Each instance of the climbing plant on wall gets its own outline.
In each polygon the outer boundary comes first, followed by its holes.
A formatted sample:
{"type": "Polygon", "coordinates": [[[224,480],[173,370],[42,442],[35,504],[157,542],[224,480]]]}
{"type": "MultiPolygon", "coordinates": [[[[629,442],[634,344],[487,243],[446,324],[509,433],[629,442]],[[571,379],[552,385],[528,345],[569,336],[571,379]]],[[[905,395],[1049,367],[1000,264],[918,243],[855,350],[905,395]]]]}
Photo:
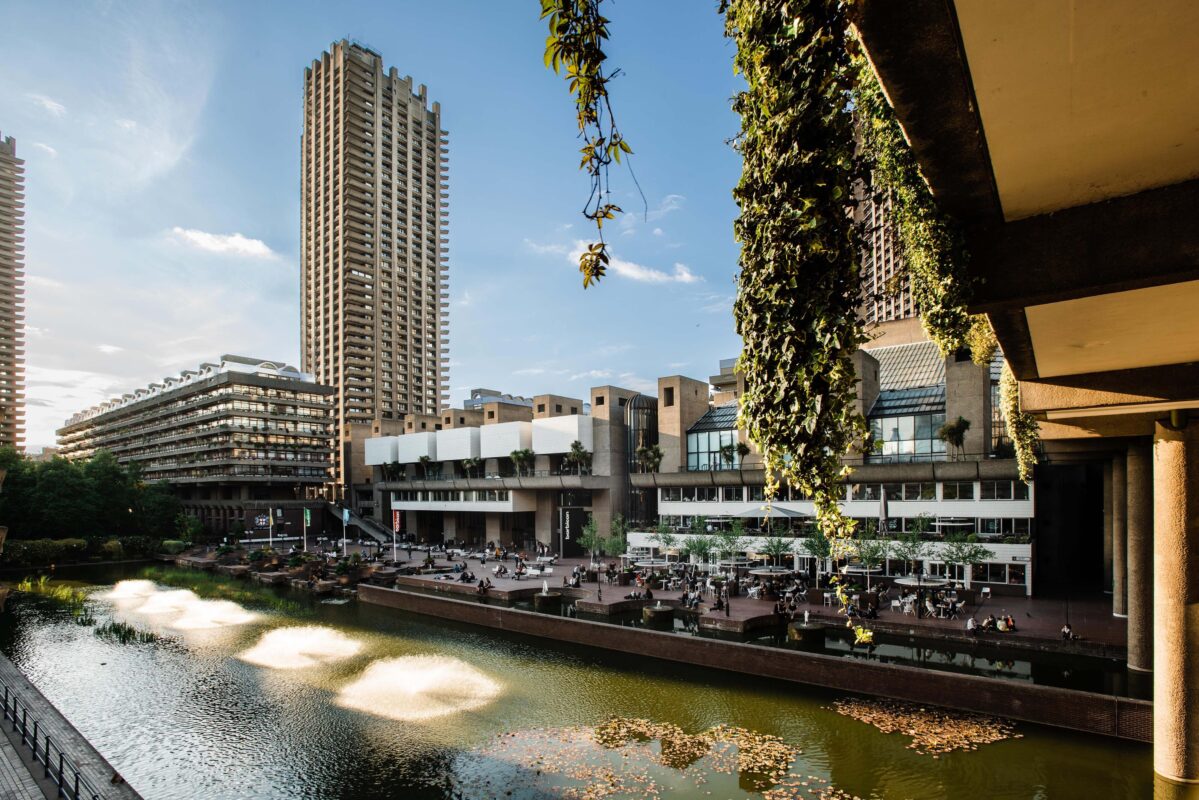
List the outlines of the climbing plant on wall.
{"type": "Polygon", "coordinates": [[[1039,435],[1039,427],[1037,421],[1030,415],[1021,410],[1019,384],[1012,371],[1009,364],[1005,362],[1000,376],[1000,396],[1001,410],[1006,423],[1008,435],[1013,442],[1020,479],[1026,481],[1032,478],[1033,468],[1037,460],[1036,451],[1039,435]]]}

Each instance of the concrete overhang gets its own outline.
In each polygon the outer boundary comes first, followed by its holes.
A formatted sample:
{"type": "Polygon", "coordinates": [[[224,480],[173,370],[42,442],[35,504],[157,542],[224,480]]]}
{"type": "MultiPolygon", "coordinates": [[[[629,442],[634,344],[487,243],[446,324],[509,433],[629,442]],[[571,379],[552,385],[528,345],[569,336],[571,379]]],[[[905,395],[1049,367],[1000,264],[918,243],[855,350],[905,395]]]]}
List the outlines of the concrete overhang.
{"type": "Polygon", "coordinates": [[[939,205],[966,225],[971,274],[977,281],[971,311],[987,314],[1022,388],[1024,407],[1064,431],[1079,420],[1126,414],[1129,420],[1080,423],[1080,435],[1132,427],[1199,398],[1192,362],[1199,361],[1199,323],[1192,321],[1199,294],[1199,119],[1199,82],[1194,79],[1195,30],[1199,30],[1199,4],[1187,0],[1165,0],[1150,4],[1095,0],[1080,5],[1070,0],[861,0],[853,10],[855,25],[939,205]],[[1109,387],[1128,373],[1153,379],[1123,396],[1109,387]]]}

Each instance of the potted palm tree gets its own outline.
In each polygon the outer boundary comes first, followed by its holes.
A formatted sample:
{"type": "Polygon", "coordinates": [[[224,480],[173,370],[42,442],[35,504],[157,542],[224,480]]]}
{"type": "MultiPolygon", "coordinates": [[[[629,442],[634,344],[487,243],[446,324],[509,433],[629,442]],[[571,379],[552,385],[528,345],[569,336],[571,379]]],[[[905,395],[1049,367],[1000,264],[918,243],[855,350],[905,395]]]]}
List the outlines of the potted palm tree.
{"type": "Polygon", "coordinates": [[[422,479],[428,480],[429,467],[431,463],[431,458],[426,455],[422,455],[418,459],[422,474],[422,479]]]}
{"type": "Polygon", "coordinates": [[[972,424],[968,420],[960,416],[956,420],[943,424],[937,431],[938,438],[945,442],[952,452],[956,452],[958,457],[964,456],[964,439],[972,424]]]}
{"type": "Polygon", "coordinates": [[[635,453],[637,462],[643,473],[656,472],[660,467],[664,455],[660,447],[656,445],[638,447],[635,453]]]}
{"type": "Polygon", "coordinates": [[[564,458],[564,462],[574,467],[576,475],[582,475],[584,467],[589,467],[592,459],[592,454],[586,450],[581,441],[575,440],[571,445],[569,451],[564,458]]]}

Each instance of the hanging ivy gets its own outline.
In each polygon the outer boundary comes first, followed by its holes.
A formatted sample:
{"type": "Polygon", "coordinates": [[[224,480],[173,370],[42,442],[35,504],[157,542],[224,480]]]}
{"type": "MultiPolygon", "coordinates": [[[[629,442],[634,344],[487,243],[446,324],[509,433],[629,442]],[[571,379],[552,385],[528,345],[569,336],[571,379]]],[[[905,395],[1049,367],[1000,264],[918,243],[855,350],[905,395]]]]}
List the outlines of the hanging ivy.
{"type": "Polygon", "coordinates": [[[846,474],[841,457],[866,436],[865,422],[855,408],[857,382],[851,357],[865,340],[858,310],[862,296],[859,266],[861,242],[848,209],[853,201],[851,188],[860,176],[855,161],[852,110],[848,104],[854,75],[847,46],[846,7],[840,0],[730,0],[725,4],[726,34],[737,43],[735,67],[749,86],[733,99],[742,124],[735,144],[743,159],[742,177],[733,194],[741,210],[733,231],[742,248],[734,319],[744,347],[737,366],[746,381],[738,422],[762,451],[771,496],[780,477],[814,498],[820,522],[829,536],[843,536],[849,526],[839,511],[838,483],[846,474]]]}
{"type": "Polygon", "coordinates": [[[968,261],[961,229],[938,208],[869,61],[859,53],[853,59],[855,76],[854,105],[859,117],[858,132],[862,157],[868,166],[872,191],[884,193],[891,198],[891,220],[895,226],[913,297],[920,310],[924,330],[946,356],[976,341],[983,345],[975,359],[976,363],[989,363],[985,342],[978,334],[978,325],[989,326],[984,317],[972,317],[965,312],[972,285],[966,269],[968,261]]]}
{"type": "Polygon", "coordinates": [[[1000,399],[1002,413],[1006,423],[1008,435],[1013,442],[1020,480],[1028,481],[1032,478],[1034,466],[1037,460],[1036,450],[1039,438],[1039,427],[1037,422],[1031,415],[1021,411],[1019,383],[1012,372],[1009,364],[1005,362],[1001,373],[1000,384],[1000,399]]]}
{"type": "Polygon", "coordinates": [[[546,41],[544,58],[546,67],[565,74],[569,89],[576,101],[579,136],[582,140],[580,169],[586,171],[590,179],[590,193],[581,213],[596,225],[598,241],[590,244],[581,254],[579,267],[585,289],[605,276],[610,257],[603,233],[604,222],[613,219],[623,209],[611,202],[609,168],[613,162],[620,164],[623,155],[632,155],[632,148],[617,127],[608,92],[608,83],[619,75],[619,70],[604,73],[605,55],[603,45],[608,38],[608,20],[600,12],[601,0],[541,0],[541,19],[548,19],[549,36],[546,41]]]}

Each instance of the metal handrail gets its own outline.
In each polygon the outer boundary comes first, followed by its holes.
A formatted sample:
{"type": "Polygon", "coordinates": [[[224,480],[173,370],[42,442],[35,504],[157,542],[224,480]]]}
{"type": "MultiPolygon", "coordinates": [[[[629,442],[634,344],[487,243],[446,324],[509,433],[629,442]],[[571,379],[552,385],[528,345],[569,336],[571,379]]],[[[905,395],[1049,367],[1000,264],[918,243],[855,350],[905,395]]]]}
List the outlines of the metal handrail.
{"type": "Polygon", "coordinates": [[[57,796],[69,800],[102,800],[102,795],[82,773],[76,765],[40,728],[40,721],[30,713],[28,706],[21,701],[18,694],[2,681],[3,691],[3,723],[11,722],[13,733],[20,732],[21,744],[30,749],[35,762],[44,764],[43,778],[53,782],[57,789],[57,796]]]}

